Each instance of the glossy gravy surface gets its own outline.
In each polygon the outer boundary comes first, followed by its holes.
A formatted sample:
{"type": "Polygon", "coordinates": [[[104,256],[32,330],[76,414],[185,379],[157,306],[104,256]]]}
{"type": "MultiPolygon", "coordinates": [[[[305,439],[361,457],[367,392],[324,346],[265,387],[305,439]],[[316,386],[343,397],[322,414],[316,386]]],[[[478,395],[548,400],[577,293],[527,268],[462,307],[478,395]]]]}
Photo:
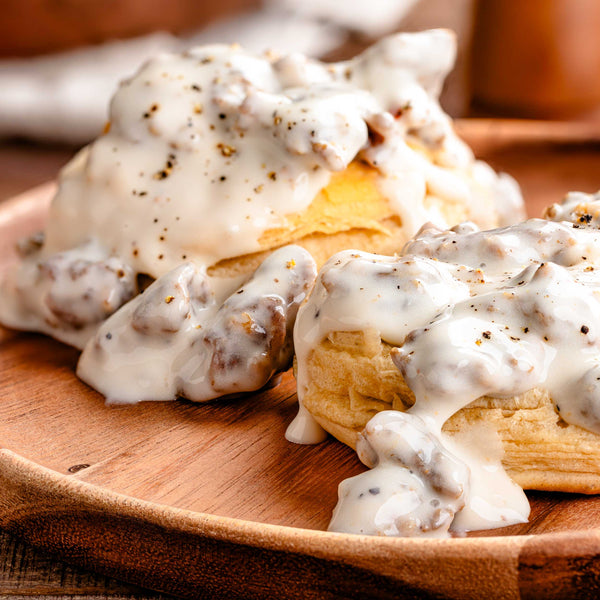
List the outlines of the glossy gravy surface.
{"type": "MultiPolygon", "coordinates": [[[[599,197],[571,193],[562,204],[548,208],[545,219],[534,219],[512,226],[483,232],[468,222],[445,231],[426,225],[396,258],[349,251],[334,256],[321,270],[314,292],[298,316],[294,338],[298,360],[298,394],[301,404],[307,385],[305,365],[312,349],[331,332],[375,329],[386,343],[396,346],[391,356],[417,400],[407,413],[381,412],[367,425],[358,445],[359,457],[374,470],[348,481],[340,487],[340,501],[331,525],[334,530],[393,535],[446,535],[449,529],[459,531],[490,528],[526,520],[529,508],[523,492],[509,480],[502,468],[496,442],[489,439],[482,444],[464,443],[447,438],[440,429],[450,416],[480,396],[511,397],[536,387],[548,389],[557,411],[566,422],[600,434],[600,233],[597,228],[599,197]]],[[[287,432],[294,441],[312,441],[295,422],[287,432]]],[[[310,417],[302,407],[299,422],[304,424],[310,417]]]]}
{"type": "MultiPolygon", "coordinates": [[[[264,250],[260,242],[265,232],[286,226],[286,215],[301,213],[328,183],[332,173],[344,170],[354,160],[361,160],[376,170],[381,191],[410,236],[427,219],[447,227],[439,211],[424,198],[433,196],[468,206],[473,218],[490,219],[489,202],[481,209],[481,189],[494,198],[500,219],[516,218],[522,209],[519,191],[508,176],[498,176],[485,164],[474,160],[471,152],[458,138],[437,100],[443,80],[455,58],[455,39],[449,31],[437,30],[413,34],[399,34],[386,38],[348,62],[327,64],[298,55],[252,55],[239,47],[219,45],[195,48],[183,54],[164,54],[146,62],[134,76],[122,83],[112,100],[106,132],[79,153],[61,173],[59,190],[53,201],[44,240],[24,258],[22,267],[8,276],[1,287],[0,321],[11,327],[42,331],[81,348],[108,314],[140,290],[122,292],[117,284],[105,309],[74,313],[82,294],[69,285],[73,307],[64,319],[50,305],[48,288],[59,286],[44,265],[60,254],[63,267],[52,272],[65,281],[72,270],[69,261],[87,260],[86,294],[101,305],[107,261],[118,260],[125,272],[158,278],[188,261],[206,269],[222,260],[264,250]],[[89,259],[89,245],[95,248],[95,259],[89,259]]],[[[230,294],[239,282],[228,282],[230,294]]]]}

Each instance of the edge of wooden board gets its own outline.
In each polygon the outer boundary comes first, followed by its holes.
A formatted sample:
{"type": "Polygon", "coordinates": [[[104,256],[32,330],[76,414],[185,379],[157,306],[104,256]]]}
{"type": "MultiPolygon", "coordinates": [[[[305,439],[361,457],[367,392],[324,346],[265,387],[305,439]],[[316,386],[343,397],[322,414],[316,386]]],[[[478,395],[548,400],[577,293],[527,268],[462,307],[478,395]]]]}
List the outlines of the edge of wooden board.
{"type": "Polygon", "coordinates": [[[63,559],[136,584],[185,597],[197,597],[200,592],[214,598],[256,598],[285,593],[286,598],[372,597],[391,598],[438,597],[451,598],[561,598],[599,588],[600,580],[600,530],[521,536],[441,539],[382,538],[340,534],[265,524],[172,508],[122,495],[47,469],[5,449],[0,451],[0,525],[35,546],[60,555],[63,559]]]}

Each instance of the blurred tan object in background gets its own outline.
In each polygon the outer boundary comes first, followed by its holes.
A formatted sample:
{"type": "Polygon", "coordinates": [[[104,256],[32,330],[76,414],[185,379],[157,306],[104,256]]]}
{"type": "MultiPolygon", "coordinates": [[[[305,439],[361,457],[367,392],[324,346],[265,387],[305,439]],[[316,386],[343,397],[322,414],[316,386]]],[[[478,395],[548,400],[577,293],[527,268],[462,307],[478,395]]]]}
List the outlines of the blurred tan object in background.
{"type": "Polygon", "coordinates": [[[540,118],[565,118],[579,116],[600,108],[600,0],[479,0],[476,5],[472,49],[472,90],[474,107],[489,113],[540,118]]]}
{"type": "Polygon", "coordinates": [[[261,0],[220,0],[216,1],[196,0],[1,0],[2,16],[0,20],[0,57],[30,56],[98,43],[108,39],[124,39],[160,30],[175,33],[189,31],[216,19],[240,10],[250,9],[259,5],[261,0]]]}

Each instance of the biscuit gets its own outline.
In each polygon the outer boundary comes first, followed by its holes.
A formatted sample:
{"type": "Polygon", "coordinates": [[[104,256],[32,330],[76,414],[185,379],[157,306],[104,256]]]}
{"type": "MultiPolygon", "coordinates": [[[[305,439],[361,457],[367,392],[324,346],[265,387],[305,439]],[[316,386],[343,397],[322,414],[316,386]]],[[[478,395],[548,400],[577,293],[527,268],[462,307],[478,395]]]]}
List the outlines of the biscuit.
{"type": "Polygon", "coordinates": [[[300,404],[326,430],[353,449],[368,421],[380,411],[395,410],[423,418],[436,436],[439,430],[457,439],[470,429],[483,429],[498,437],[503,447],[502,464],[512,479],[523,488],[580,493],[600,493],[600,333],[599,310],[600,235],[598,224],[600,197],[573,193],[546,211],[546,219],[532,219],[516,225],[482,231],[468,222],[445,231],[426,225],[398,256],[383,256],[349,250],[332,257],[321,270],[312,294],[299,313],[295,329],[296,369],[300,404]]]}

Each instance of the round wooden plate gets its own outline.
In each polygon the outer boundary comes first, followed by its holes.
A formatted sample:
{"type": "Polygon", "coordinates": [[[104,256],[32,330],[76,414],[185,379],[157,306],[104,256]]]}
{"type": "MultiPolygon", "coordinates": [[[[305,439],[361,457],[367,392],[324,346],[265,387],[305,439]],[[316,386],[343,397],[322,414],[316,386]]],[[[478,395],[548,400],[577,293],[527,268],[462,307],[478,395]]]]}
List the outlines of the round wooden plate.
{"type": "MultiPolygon", "coordinates": [[[[296,446],[285,441],[283,432],[295,413],[295,389],[292,374],[286,373],[277,387],[241,399],[200,405],[182,401],[106,408],[101,397],[73,375],[78,352],[46,337],[0,329],[0,526],[74,563],[157,590],[188,597],[255,598],[278,596],[289,598],[519,598],[597,597],[600,586],[600,499],[593,497],[531,493],[532,515],[529,524],[447,540],[391,539],[325,533],[339,481],[364,469],[352,451],[331,439],[318,446],[296,446]]],[[[549,141],[542,135],[522,135],[493,124],[462,124],[462,134],[494,164],[520,176],[532,215],[570,189],[592,191],[600,187],[600,152],[594,139],[549,141]]],[[[0,270],[15,261],[14,240],[42,227],[54,184],[49,184],[0,205],[0,270]]]]}

